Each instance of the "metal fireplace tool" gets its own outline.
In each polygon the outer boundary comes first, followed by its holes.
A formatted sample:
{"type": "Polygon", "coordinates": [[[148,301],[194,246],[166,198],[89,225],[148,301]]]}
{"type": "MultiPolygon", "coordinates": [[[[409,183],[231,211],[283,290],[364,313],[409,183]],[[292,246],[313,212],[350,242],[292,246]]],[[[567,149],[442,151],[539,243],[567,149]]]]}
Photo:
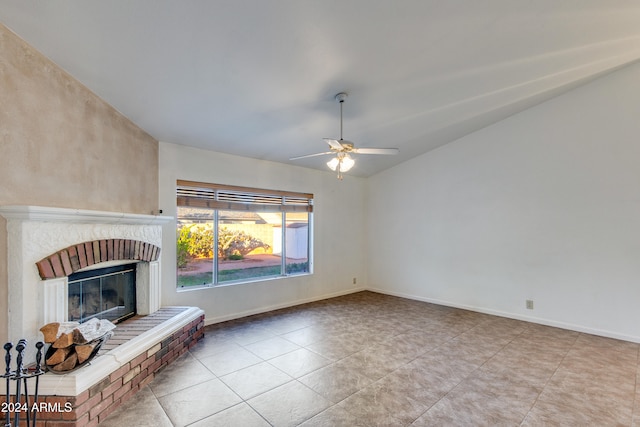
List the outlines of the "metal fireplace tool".
{"type": "Polygon", "coordinates": [[[27,346],[27,341],[22,338],[14,348],[17,353],[15,370],[11,370],[11,350],[13,347],[13,343],[6,343],[3,348],[6,352],[5,357],[6,368],[5,373],[0,377],[5,379],[6,386],[5,401],[1,408],[4,413],[5,417],[4,427],[20,427],[20,415],[25,414],[27,427],[35,427],[38,409],[38,398],[39,376],[44,373],[41,363],[43,343],[38,341],[35,345],[37,349],[35,369],[31,370],[25,368],[23,363],[24,353],[27,346]],[[35,389],[33,395],[33,401],[30,401],[28,386],[28,380],[35,377],[35,389]],[[11,398],[11,381],[15,381],[15,390],[13,402],[11,398]],[[13,424],[11,420],[12,413],[15,414],[13,424]],[[24,395],[23,393],[22,386],[24,387],[24,395]]]}

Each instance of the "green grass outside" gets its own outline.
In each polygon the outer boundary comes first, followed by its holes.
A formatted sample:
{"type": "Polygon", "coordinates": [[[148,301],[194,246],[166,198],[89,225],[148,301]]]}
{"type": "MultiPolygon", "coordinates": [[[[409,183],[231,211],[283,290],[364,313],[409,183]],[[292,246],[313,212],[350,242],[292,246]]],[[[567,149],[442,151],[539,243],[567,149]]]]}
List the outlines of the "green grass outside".
{"type": "MultiPolygon", "coordinates": [[[[218,275],[218,283],[240,280],[279,276],[281,273],[281,267],[277,265],[276,266],[256,267],[220,271],[218,275]]],[[[206,272],[198,274],[178,276],[177,280],[177,284],[179,288],[210,285],[212,281],[212,272],[206,272]]],[[[308,262],[296,263],[287,264],[287,274],[308,272],[308,262]]]]}
{"type": "Polygon", "coordinates": [[[211,271],[207,273],[203,273],[190,275],[178,276],[177,279],[177,286],[180,288],[186,287],[201,286],[210,285],[212,281],[212,276],[211,271]]]}

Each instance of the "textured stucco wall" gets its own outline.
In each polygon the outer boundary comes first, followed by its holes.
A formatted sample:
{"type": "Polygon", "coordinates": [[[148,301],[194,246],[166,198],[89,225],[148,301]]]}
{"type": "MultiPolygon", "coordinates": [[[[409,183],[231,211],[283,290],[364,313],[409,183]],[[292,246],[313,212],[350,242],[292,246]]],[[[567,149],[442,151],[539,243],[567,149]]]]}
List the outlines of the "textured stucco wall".
{"type": "MultiPolygon", "coordinates": [[[[158,207],[158,142],[5,27],[0,24],[0,205],[32,205],[88,209],[134,213],[149,213],[158,207]]],[[[8,298],[6,221],[0,217],[0,343],[5,341],[7,334],[8,298]]]]}

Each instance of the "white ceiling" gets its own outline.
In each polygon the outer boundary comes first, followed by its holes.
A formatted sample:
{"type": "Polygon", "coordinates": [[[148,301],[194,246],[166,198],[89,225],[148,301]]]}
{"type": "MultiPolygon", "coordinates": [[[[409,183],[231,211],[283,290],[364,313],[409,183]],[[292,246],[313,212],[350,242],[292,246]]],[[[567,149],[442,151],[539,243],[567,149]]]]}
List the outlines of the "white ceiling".
{"type": "Polygon", "coordinates": [[[344,105],[344,137],[361,147],[399,147],[399,156],[359,156],[350,174],[369,176],[488,125],[596,77],[640,59],[640,2],[624,0],[439,0],[183,0],[57,0],[0,0],[0,21],[64,69],[158,140],[260,159],[325,169],[326,156],[289,162],[290,157],[327,150],[323,137],[339,137],[339,108],[333,95],[344,90],[350,94],[344,105]]]}

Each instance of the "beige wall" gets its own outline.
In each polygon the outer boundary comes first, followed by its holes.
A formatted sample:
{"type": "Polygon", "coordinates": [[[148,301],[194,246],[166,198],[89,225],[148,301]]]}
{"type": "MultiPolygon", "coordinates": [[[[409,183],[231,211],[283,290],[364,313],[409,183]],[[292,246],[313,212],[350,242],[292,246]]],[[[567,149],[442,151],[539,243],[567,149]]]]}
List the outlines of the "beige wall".
{"type": "MultiPolygon", "coordinates": [[[[0,25],[0,205],[35,205],[136,213],[149,213],[158,207],[158,142],[6,28],[0,25]]],[[[0,218],[0,342],[5,342],[7,335],[7,240],[5,219],[0,218]]]]}

